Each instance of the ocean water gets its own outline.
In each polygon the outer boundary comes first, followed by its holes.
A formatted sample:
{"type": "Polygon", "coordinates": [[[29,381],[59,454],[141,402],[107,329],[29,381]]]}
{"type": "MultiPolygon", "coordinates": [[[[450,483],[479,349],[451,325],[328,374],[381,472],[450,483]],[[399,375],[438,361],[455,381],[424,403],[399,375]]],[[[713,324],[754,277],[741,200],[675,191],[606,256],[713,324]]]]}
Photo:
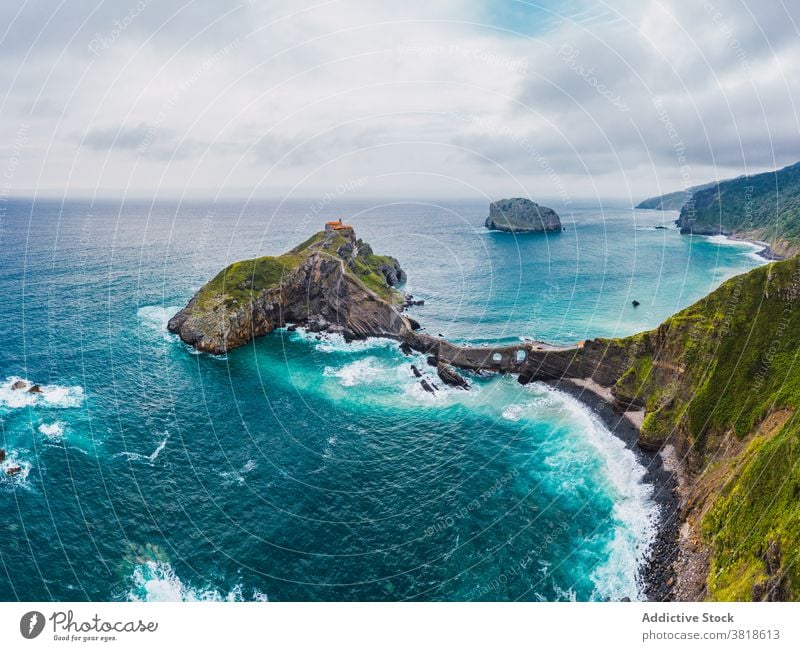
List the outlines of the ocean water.
{"type": "Polygon", "coordinates": [[[473,378],[473,390],[426,394],[409,372],[411,362],[426,370],[424,359],[404,357],[392,341],[374,340],[348,345],[337,339],[280,331],[222,357],[196,354],[165,330],[168,319],[204,281],[232,260],[281,252],[309,236],[328,216],[343,216],[376,251],[397,256],[408,273],[408,291],[427,302],[410,313],[430,331],[463,342],[510,341],[531,337],[564,344],[595,336],[627,335],[651,326],[712,290],[724,279],[761,263],[749,245],[711,238],[681,236],[672,226],[675,213],[585,208],[564,216],[564,233],[518,236],[485,231],[483,202],[331,204],[321,213],[313,203],[58,202],[6,201],[0,231],[0,326],[0,446],[7,451],[0,480],[0,600],[589,600],[643,598],[637,573],[654,533],[656,507],[635,456],[575,399],[538,384],[520,387],[511,376],[473,378]],[[42,385],[40,395],[11,390],[19,379],[42,385]],[[4,471],[17,463],[23,472],[11,478],[4,471]]]}

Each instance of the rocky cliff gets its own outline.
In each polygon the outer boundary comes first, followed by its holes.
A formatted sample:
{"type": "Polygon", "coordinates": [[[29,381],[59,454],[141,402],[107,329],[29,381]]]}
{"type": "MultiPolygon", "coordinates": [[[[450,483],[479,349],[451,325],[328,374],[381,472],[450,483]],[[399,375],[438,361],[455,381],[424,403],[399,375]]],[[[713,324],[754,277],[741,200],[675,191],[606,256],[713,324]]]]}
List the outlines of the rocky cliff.
{"type": "Polygon", "coordinates": [[[316,234],[299,246],[280,256],[271,256],[232,263],[202,287],[186,306],[169,321],[168,328],[185,342],[204,352],[219,354],[238,347],[289,323],[307,326],[310,330],[342,333],[348,340],[373,336],[402,337],[415,323],[401,314],[405,296],[393,287],[405,280],[405,273],[393,257],[375,255],[370,246],[357,239],[351,228],[316,234]]]}
{"type": "Polygon", "coordinates": [[[800,418],[796,417],[800,408],[800,257],[773,263],[727,281],[707,297],[666,320],[658,328],[626,338],[589,340],[573,348],[554,348],[533,344],[494,348],[461,348],[416,332],[407,338],[415,347],[459,368],[516,372],[521,383],[533,381],[592,380],[602,394],[610,395],[618,412],[638,412],[641,425],[638,443],[647,450],[671,449],[677,463],[681,493],[679,552],[673,598],[691,600],[800,600],[800,418]],[[519,350],[525,353],[523,362],[515,363],[519,350]]]}
{"type": "Polygon", "coordinates": [[[519,376],[522,382],[538,379],[588,378],[611,390],[618,410],[645,410],[639,444],[653,450],[671,443],[684,467],[681,549],[675,598],[725,600],[800,600],[800,421],[797,417],[800,400],[800,257],[767,265],[730,280],[702,300],[673,316],[654,330],[623,339],[598,339],[585,342],[583,347],[532,354],[519,376]]]}
{"type": "Polygon", "coordinates": [[[521,198],[513,198],[499,201],[490,204],[490,213],[486,220],[485,225],[488,229],[515,233],[530,232],[553,232],[562,230],[560,219],[554,210],[537,204],[529,199],[521,198]]]}
{"type": "Polygon", "coordinates": [[[800,599],[800,421],[796,418],[800,397],[800,259],[796,258],[762,267],[728,281],[709,296],[672,317],[655,330],[615,343],[619,348],[631,351],[632,362],[614,386],[614,392],[647,407],[640,441],[650,447],[672,442],[687,463],[689,475],[684,514],[684,543],[707,560],[707,579],[697,594],[716,600],[800,599]]]}
{"type": "Polygon", "coordinates": [[[764,241],[768,243],[774,255],[786,257],[800,253],[800,162],[776,171],[741,177],[722,182],[694,193],[689,201],[683,206],[677,223],[683,233],[710,235],[723,234],[764,241]]]}

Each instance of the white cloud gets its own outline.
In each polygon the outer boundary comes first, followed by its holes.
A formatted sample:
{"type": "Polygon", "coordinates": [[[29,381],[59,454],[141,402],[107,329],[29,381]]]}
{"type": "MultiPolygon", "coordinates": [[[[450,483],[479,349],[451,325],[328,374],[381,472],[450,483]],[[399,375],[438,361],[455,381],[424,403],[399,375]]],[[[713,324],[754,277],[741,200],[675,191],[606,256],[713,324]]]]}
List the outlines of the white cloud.
{"type": "Polygon", "coordinates": [[[11,26],[0,44],[2,89],[0,139],[9,144],[0,155],[11,156],[17,130],[28,124],[26,144],[15,167],[14,188],[153,192],[159,189],[238,192],[318,194],[354,178],[369,177],[364,194],[453,195],[469,190],[493,196],[526,192],[534,196],[556,196],[562,183],[574,197],[595,193],[637,197],[681,184],[688,164],[693,183],[796,161],[800,142],[794,94],[800,63],[800,44],[795,25],[800,10],[776,3],[623,1],[558,15],[559,2],[538,12],[519,3],[515,13],[499,17],[491,2],[422,1],[382,3],[354,0],[297,3],[286,0],[232,4],[200,0],[188,2],[131,0],[86,6],[65,2],[51,21],[49,3],[2,4],[0,22],[11,26]],[[679,161],[676,140],[664,124],[665,111],[688,160],[679,161]]]}

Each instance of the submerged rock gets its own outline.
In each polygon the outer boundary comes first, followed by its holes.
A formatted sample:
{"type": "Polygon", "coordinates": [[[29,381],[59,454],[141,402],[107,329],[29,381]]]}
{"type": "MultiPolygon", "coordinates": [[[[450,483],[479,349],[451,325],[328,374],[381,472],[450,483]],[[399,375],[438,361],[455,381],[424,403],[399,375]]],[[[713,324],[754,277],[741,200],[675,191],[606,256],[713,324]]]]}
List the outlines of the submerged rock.
{"type": "Polygon", "coordinates": [[[461,376],[452,366],[443,362],[439,362],[437,365],[437,373],[439,377],[445,384],[463,389],[469,389],[469,384],[466,379],[461,376]]]}
{"type": "Polygon", "coordinates": [[[560,219],[556,212],[550,208],[539,205],[529,199],[521,198],[514,198],[498,201],[490,204],[490,213],[486,220],[485,225],[488,229],[515,233],[530,232],[554,232],[563,230],[560,219]]]}
{"type": "Polygon", "coordinates": [[[426,379],[421,379],[420,384],[424,390],[430,393],[435,393],[434,385],[433,387],[426,379]]]}
{"type": "Polygon", "coordinates": [[[422,377],[422,373],[420,371],[416,366],[412,364],[411,366],[411,370],[413,374],[416,378],[420,378],[422,377]]]}
{"type": "Polygon", "coordinates": [[[37,384],[33,384],[28,390],[29,393],[39,394],[43,393],[41,387],[37,384]]]}

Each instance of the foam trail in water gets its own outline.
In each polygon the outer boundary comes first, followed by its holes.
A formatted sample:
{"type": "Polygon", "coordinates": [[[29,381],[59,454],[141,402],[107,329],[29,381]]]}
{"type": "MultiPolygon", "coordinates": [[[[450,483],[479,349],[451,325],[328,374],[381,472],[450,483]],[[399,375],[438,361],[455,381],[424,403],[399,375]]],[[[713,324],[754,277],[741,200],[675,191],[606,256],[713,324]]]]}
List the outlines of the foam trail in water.
{"type": "Polygon", "coordinates": [[[147,455],[135,452],[131,452],[127,451],[116,454],[115,457],[124,457],[131,460],[143,460],[148,462],[151,464],[155,462],[160,454],[164,449],[171,435],[167,432],[164,438],[160,441],[155,449],[151,454],[147,455]]]}
{"type": "Polygon", "coordinates": [[[244,484],[246,480],[246,476],[258,467],[254,460],[250,459],[237,471],[224,471],[220,473],[220,476],[228,480],[232,480],[240,484],[244,484]]]}
{"type": "Polygon", "coordinates": [[[138,309],[137,314],[140,325],[168,336],[166,338],[170,339],[173,337],[168,333],[167,326],[170,318],[178,312],[181,308],[173,306],[163,306],[154,305],[150,306],[144,306],[138,309]]]}
{"type": "MultiPolygon", "coordinates": [[[[740,248],[746,256],[758,262],[762,265],[770,261],[758,254],[769,246],[764,242],[755,242],[744,240],[737,240],[725,235],[716,235],[714,236],[705,236],[708,242],[718,245],[740,248]]],[[[726,275],[729,277],[741,273],[741,269],[734,268],[726,275]]]]}
{"type": "Polygon", "coordinates": [[[148,458],[150,462],[154,462],[158,457],[161,452],[166,446],[167,442],[169,438],[168,432],[165,437],[159,444],[152,454],[148,458]]]}
{"type": "Polygon", "coordinates": [[[268,601],[267,595],[262,592],[254,590],[250,599],[244,599],[242,586],[238,584],[226,593],[220,592],[217,588],[206,587],[198,588],[184,583],[176,574],[170,563],[163,561],[148,561],[136,566],[133,571],[131,579],[133,586],[127,595],[128,600],[139,602],[186,602],[209,601],[268,601]]]}

